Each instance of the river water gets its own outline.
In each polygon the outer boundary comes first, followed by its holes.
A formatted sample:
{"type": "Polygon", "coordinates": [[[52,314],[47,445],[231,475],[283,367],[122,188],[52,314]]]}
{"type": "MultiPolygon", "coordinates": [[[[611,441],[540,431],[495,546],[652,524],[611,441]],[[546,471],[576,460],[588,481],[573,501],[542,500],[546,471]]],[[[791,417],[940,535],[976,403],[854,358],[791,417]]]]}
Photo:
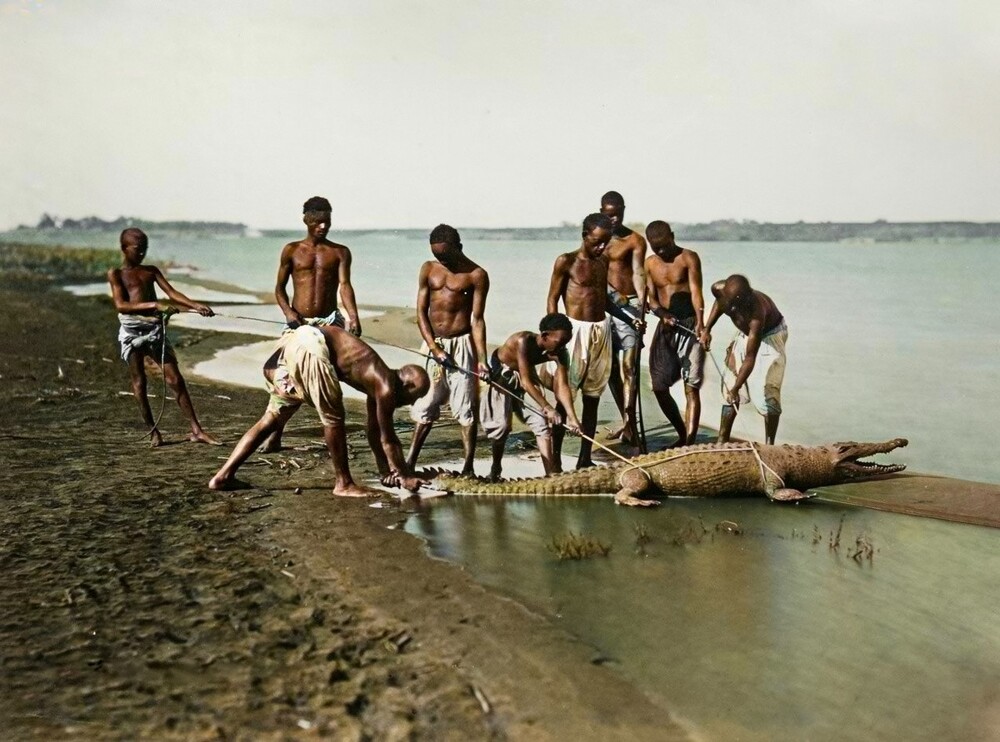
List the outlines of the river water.
{"type": "MultiPolygon", "coordinates": [[[[594,647],[595,658],[631,678],[641,692],[660,697],[705,738],[720,740],[1000,739],[1000,551],[995,530],[835,506],[818,500],[787,508],[758,500],[672,500],[651,512],[616,508],[607,500],[448,498],[419,507],[406,530],[427,540],[430,553],[465,566],[475,578],[549,615],[594,647]],[[610,556],[559,562],[550,543],[572,531],[611,545],[610,556]]],[[[706,283],[740,271],[776,301],[791,328],[780,439],[804,443],[908,437],[911,446],[885,457],[919,471],[1000,484],[994,389],[1000,388],[1000,355],[996,329],[1000,315],[989,278],[1000,274],[1000,245],[980,242],[897,244],[691,243],[702,257],[706,283]]],[[[574,244],[486,241],[466,244],[466,252],[490,272],[492,286],[486,316],[490,342],[500,342],[513,331],[535,327],[543,313],[552,261],[574,244]]],[[[201,276],[265,292],[272,287],[280,241],[259,238],[153,240],[148,260],[193,264],[201,276]]],[[[352,237],[355,288],[360,303],[413,306],[417,271],[430,254],[425,242],[385,232],[352,237]]],[[[709,363],[702,422],[716,424],[719,406],[717,377],[709,363]]],[[[649,392],[642,397],[647,425],[659,442],[670,438],[649,392]]],[[[747,410],[737,422],[737,432],[760,441],[763,422],[747,410]]],[[[222,375],[236,364],[260,366],[252,353],[220,365],[222,375]]],[[[724,318],[715,333],[718,351],[731,328],[724,318]]],[[[605,423],[614,416],[607,399],[600,410],[605,423]]]]}

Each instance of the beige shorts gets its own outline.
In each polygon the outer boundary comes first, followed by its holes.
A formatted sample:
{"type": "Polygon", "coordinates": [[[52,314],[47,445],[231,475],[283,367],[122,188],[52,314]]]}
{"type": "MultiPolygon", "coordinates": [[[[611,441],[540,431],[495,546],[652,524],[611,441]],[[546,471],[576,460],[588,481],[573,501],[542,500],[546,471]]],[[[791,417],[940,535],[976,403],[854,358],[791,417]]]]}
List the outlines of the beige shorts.
{"type": "Polygon", "coordinates": [[[284,332],[279,341],[278,347],[280,351],[273,379],[265,378],[265,384],[270,396],[267,410],[276,413],[281,409],[290,407],[297,408],[304,402],[315,408],[323,425],[328,427],[344,421],[344,410],[341,386],[331,361],[328,345],[322,332],[314,327],[304,325],[295,329],[284,332]]]}
{"type": "MultiPolygon", "coordinates": [[[[572,329],[571,338],[565,349],[568,356],[568,376],[571,394],[578,390],[585,396],[600,397],[610,380],[612,357],[610,319],[606,317],[603,321],[593,322],[580,321],[570,318],[572,329]]],[[[546,388],[553,388],[553,381],[558,361],[552,360],[545,364],[544,369],[539,375],[546,388]]]]}
{"type": "Polygon", "coordinates": [[[517,371],[501,363],[499,371],[494,374],[494,382],[509,390],[517,399],[490,384],[482,393],[479,410],[481,427],[488,439],[495,441],[501,440],[510,432],[514,414],[521,418],[537,437],[551,437],[551,428],[547,419],[536,411],[537,403],[528,397],[528,405],[523,404],[526,394],[520,382],[520,377],[517,371]]]}
{"type": "MultiPolygon", "coordinates": [[[[740,404],[752,403],[761,415],[781,414],[781,388],[786,366],[786,354],[785,350],[788,334],[787,326],[783,320],[762,338],[753,369],[747,381],[738,392],[740,404]]],[[[745,359],[748,336],[740,332],[735,337],[727,350],[723,392],[735,382],[735,374],[745,359]]]]}
{"type": "MultiPolygon", "coordinates": [[[[418,424],[429,424],[439,419],[444,402],[449,402],[452,415],[464,428],[474,424],[478,394],[478,379],[476,375],[475,353],[471,333],[452,338],[435,338],[435,342],[450,356],[461,370],[445,369],[435,361],[429,359],[425,365],[432,383],[427,394],[412,404],[410,412],[411,419],[418,424]]],[[[421,352],[427,356],[430,352],[429,347],[424,342],[421,346],[421,352]]]]}

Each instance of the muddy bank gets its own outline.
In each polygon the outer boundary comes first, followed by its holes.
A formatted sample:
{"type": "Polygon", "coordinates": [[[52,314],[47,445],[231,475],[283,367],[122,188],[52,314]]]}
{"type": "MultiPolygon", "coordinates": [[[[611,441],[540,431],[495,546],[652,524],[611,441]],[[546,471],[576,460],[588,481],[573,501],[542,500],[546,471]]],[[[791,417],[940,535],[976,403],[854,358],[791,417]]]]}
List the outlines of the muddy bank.
{"type": "MultiPolygon", "coordinates": [[[[265,403],[265,394],[188,377],[194,402],[206,428],[227,441],[222,449],[186,443],[184,423],[173,401],[168,401],[161,426],[169,446],[150,451],[141,440],[143,432],[117,352],[113,311],[105,298],[76,298],[48,286],[0,283],[0,380],[0,506],[0,653],[3,669],[0,724],[6,738],[115,738],[276,739],[323,736],[341,739],[533,739],[682,738],[686,735],[669,714],[640,695],[589,649],[547,620],[477,586],[461,570],[425,557],[421,543],[393,528],[406,514],[391,500],[340,500],[329,496],[330,475],[318,424],[309,410],[298,414],[289,429],[286,452],[252,459],[240,474],[256,488],[239,493],[212,493],[204,484],[265,403]]],[[[246,337],[184,331],[177,344],[183,365],[246,337]]],[[[374,463],[365,446],[358,405],[351,405],[349,432],[356,478],[372,477],[374,463]]],[[[458,430],[444,425],[429,440],[427,456],[455,449],[458,430]]],[[[150,381],[154,414],[160,406],[160,378],[150,381]]],[[[408,441],[409,423],[399,418],[400,433],[408,441]]]]}

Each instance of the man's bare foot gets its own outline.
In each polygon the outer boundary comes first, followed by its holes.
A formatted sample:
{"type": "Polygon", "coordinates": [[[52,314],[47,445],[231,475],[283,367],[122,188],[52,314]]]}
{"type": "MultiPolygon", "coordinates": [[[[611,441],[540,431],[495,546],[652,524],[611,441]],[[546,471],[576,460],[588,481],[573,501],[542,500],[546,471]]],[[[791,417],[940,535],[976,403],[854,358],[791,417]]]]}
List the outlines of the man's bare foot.
{"type": "Polygon", "coordinates": [[[578,461],[576,467],[577,470],[579,470],[596,466],[592,460],[589,459],[584,461],[578,461]]]}
{"type": "Polygon", "coordinates": [[[282,448],[281,437],[272,434],[267,437],[263,443],[258,449],[258,453],[274,453],[279,452],[282,448]]]}
{"type": "Polygon", "coordinates": [[[150,435],[150,447],[155,448],[159,447],[163,445],[163,439],[161,434],[158,429],[154,429],[150,435]]]}
{"type": "Polygon", "coordinates": [[[474,478],[476,478],[476,473],[475,475],[474,467],[470,465],[470,466],[463,468],[461,472],[460,471],[460,476],[474,478]]]}
{"type": "Polygon", "coordinates": [[[620,440],[631,445],[637,445],[638,435],[634,425],[630,423],[623,423],[620,427],[609,431],[607,436],[609,440],[620,440]]]}
{"type": "Polygon", "coordinates": [[[231,477],[223,477],[217,474],[210,479],[208,485],[209,489],[216,491],[227,491],[247,489],[251,489],[252,485],[244,481],[231,477]]]}
{"type": "Polygon", "coordinates": [[[222,442],[207,433],[203,430],[197,432],[193,432],[188,436],[189,441],[202,443],[210,445],[219,446],[223,445],[222,442]]]}
{"type": "Polygon", "coordinates": [[[664,447],[663,450],[670,450],[683,447],[687,445],[685,438],[680,438],[673,443],[669,445],[664,447]]]}
{"type": "Polygon", "coordinates": [[[491,469],[489,477],[489,481],[494,483],[502,481],[502,476],[501,469],[497,468],[498,469],[491,469]]]}
{"type": "Polygon", "coordinates": [[[348,485],[334,487],[332,491],[335,496],[360,498],[364,497],[381,496],[381,491],[351,483],[348,485]]]}

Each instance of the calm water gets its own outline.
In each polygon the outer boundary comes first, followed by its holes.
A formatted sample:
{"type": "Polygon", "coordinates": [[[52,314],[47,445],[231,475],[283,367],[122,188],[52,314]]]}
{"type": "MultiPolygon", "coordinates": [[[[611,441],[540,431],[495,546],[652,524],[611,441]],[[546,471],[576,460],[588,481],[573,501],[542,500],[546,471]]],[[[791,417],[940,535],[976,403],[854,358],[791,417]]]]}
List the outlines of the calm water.
{"type": "MultiPolygon", "coordinates": [[[[464,565],[475,578],[550,615],[595,648],[595,661],[607,662],[644,692],[661,698],[709,740],[919,740],[998,739],[1000,725],[1000,549],[990,529],[833,506],[819,501],[784,508],[759,500],[672,500],[651,512],[616,508],[606,499],[497,500],[450,498],[425,505],[408,521],[407,530],[427,540],[431,553],[464,565]],[[590,535],[612,546],[610,557],[560,563],[548,546],[569,531],[590,535]],[[860,536],[875,549],[871,559],[852,560],[860,536]],[[739,524],[740,536],[715,529],[724,520],[739,524]],[[840,546],[830,548],[839,526],[840,546]]],[[[776,300],[788,319],[791,333],[780,438],[805,443],[908,436],[911,446],[890,456],[918,471],[1000,483],[1000,457],[996,456],[995,392],[1000,386],[997,328],[1000,313],[986,280],[1000,274],[1000,245],[979,243],[873,245],[712,243],[692,246],[702,254],[706,283],[740,271],[776,300]]],[[[492,286],[486,317],[490,340],[497,343],[516,330],[535,327],[542,313],[553,259],[574,245],[536,242],[467,243],[466,252],[490,271],[492,286]]],[[[153,240],[149,259],[195,265],[202,276],[265,292],[272,287],[280,241],[268,239],[153,240]]],[[[361,303],[413,306],[418,267],[430,255],[426,243],[383,233],[352,239],[355,289],[361,303]]],[[[719,402],[716,377],[710,363],[703,421],[715,424],[719,402]]],[[[665,441],[662,419],[648,393],[643,402],[648,427],[665,441]]],[[[763,423],[750,411],[742,413],[736,430],[759,440],[763,423]]],[[[716,347],[722,347],[731,327],[724,318],[716,331],[716,347]]],[[[260,360],[251,353],[247,359],[255,385],[260,360]]],[[[614,416],[608,401],[601,407],[604,421],[614,416]]],[[[79,244],[96,244],[89,234],[79,244]]]]}
{"type": "Polygon", "coordinates": [[[463,564],[479,580],[545,612],[594,647],[594,660],[610,663],[646,693],[659,698],[709,740],[943,740],[995,739],[1000,730],[1000,555],[994,530],[839,507],[814,501],[800,506],[778,506],[763,500],[672,500],[651,512],[619,508],[601,498],[496,500],[459,497],[435,501],[411,518],[407,530],[428,540],[432,554],[463,564]],[[570,532],[587,534],[613,547],[609,557],[560,563],[551,549],[551,540],[570,532]],[[861,536],[875,549],[872,558],[851,559],[861,536]],[[723,520],[740,524],[739,536],[716,528],[723,520]],[[831,549],[831,534],[841,529],[840,548],[831,549]],[[640,547],[640,531],[650,540],[640,547]]]}

